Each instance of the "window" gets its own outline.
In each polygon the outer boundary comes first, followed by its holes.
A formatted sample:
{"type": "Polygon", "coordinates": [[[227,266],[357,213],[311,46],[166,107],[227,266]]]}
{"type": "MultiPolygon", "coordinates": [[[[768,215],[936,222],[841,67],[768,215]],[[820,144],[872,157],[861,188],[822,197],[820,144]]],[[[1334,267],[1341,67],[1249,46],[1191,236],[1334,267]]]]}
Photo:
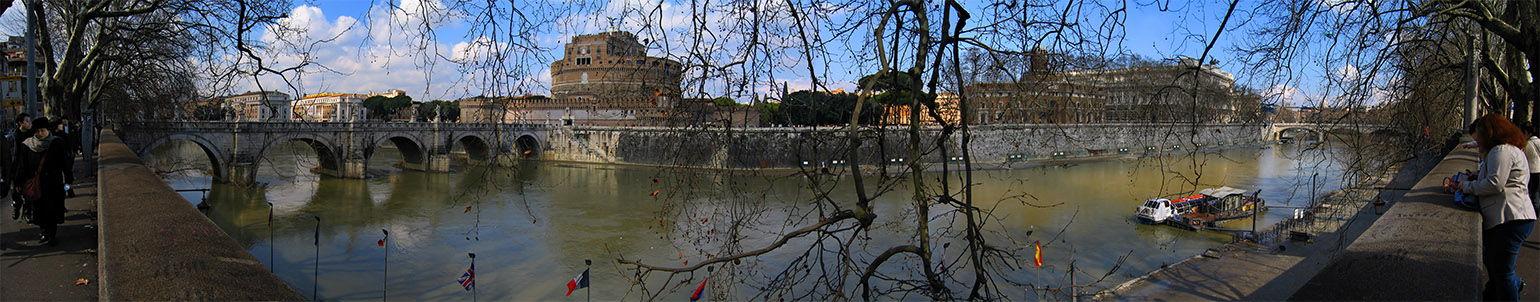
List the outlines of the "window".
{"type": "Polygon", "coordinates": [[[592,59],[590,58],[578,58],[576,64],[579,65],[590,65],[592,59]]]}

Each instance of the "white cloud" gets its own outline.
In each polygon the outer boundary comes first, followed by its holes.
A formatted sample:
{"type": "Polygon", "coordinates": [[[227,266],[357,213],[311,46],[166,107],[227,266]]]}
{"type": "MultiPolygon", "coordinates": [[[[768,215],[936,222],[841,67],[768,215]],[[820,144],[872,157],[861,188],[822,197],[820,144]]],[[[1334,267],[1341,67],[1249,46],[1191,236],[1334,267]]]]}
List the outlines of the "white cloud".
{"type": "Polygon", "coordinates": [[[1333,78],[1341,83],[1348,84],[1355,83],[1361,79],[1361,75],[1359,69],[1352,65],[1344,65],[1344,66],[1334,69],[1332,73],[1335,78],[1333,78]]]}
{"type": "Polygon", "coordinates": [[[1324,8],[1327,8],[1339,14],[1345,14],[1358,9],[1363,6],[1362,1],[1336,0],[1318,0],[1316,3],[1324,8]]]}
{"type": "MultiPolygon", "coordinates": [[[[296,81],[299,95],[324,92],[365,93],[402,89],[418,100],[460,97],[466,93],[465,80],[452,63],[441,59],[437,54],[451,53],[452,47],[431,39],[428,35],[417,34],[423,22],[449,22],[456,20],[445,13],[437,1],[404,1],[396,8],[378,7],[369,13],[367,29],[354,17],[340,16],[330,20],[319,7],[300,6],[291,10],[289,17],[279,21],[277,26],[269,26],[261,36],[262,41],[272,46],[264,55],[267,65],[284,67],[297,65],[308,60],[314,63],[289,78],[296,81]]],[[[280,77],[268,75],[262,78],[263,89],[283,89],[280,77]]],[[[235,87],[234,92],[257,89],[256,83],[247,83],[242,87],[235,87]]]]}
{"type": "Polygon", "coordinates": [[[638,33],[645,27],[654,30],[672,31],[688,24],[692,13],[687,11],[688,7],[680,7],[663,0],[611,0],[602,8],[586,14],[580,14],[567,17],[557,23],[572,25],[572,31],[562,33],[565,35],[594,33],[613,30],[627,30],[645,37],[645,33],[638,33]]]}
{"type": "MultiPolygon", "coordinates": [[[[785,34],[795,26],[785,19],[766,20],[757,53],[740,52],[745,42],[741,36],[722,34],[734,32],[735,20],[748,12],[713,7],[702,19],[707,28],[698,46],[691,28],[697,9],[678,0],[615,0],[592,6],[574,8],[572,14],[556,8],[559,15],[549,32],[534,33],[531,42],[556,51],[535,53],[521,47],[523,42],[470,36],[443,40],[434,33],[423,34],[424,30],[463,26],[470,18],[445,7],[439,0],[404,0],[393,6],[376,6],[364,15],[331,17],[316,6],[298,6],[281,24],[261,34],[262,40],[276,45],[263,59],[271,66],[289,66],[310,60],[318,65],[306,66],[297,84],[300,95],[326,91],[362,93],[402,88],[415,98],[424,100],[486,94],[548,93],[550,61],[561,57],[560,49],[572,36],[612,30],[627,30],[637,34],[651,49],[648,55],[667,57],[695,66],[716,65],[774,57],[760,64],[773,66],[776,85],[769,85],[766,71],[728,71],[733,80],[709,79],[703,89],[691,84],[684,92],[714,95],[779,91],[779,83],[791,82],[793,91],[811,88],[805,60],[782,47],[801,42],[785,34]],[[744,88],[727,88],[744,80],[755,82],[744,88]],[[688,51],[701,55],[685,57],[688,51]],[[470,66],[493,66],[498,68],[479,68],[470,66]]],[[[831,89],[855,87],[839,76],[850,73],[838,66],[818,66],[816,70],[831,89]]],[[[763,11],[786,12],[785,1],[755,0],[763,11]]],[[[280,82],[275,76],[263,77],[263,88],[274,89],[280,82]]],[[[686,71],[691,76],[703,75],[698,68],[686,71]]],[[[735,3],[723,5],[747,7],[753,3],[735,3]]],[[[256,90],[253,84],[235,90],[256,90]]],[[[837,11],[831,19],[851,12],[837,11]]],[[[836,47],[840,42],[830,41],[828,47],[836,47]]],[[[723,77],[723,73],[712,73],[709,77],[723,77]]],[[[830,58],[816,58],[822,64],[830,58]]]]}
{"type": "Polygon", "coordinates": [[[353,17],[339,16],[335,22],[329,21],[320,8],[302,5],[291,10],[289,17],[278,20],[276,25],[269,25],[261,37],[262,41],[270,44],[285,41],[316,41],[333,39],[337,42],[356,42],[357,34],[350,30],[359,23],[353,17]]]}
{"type": "Polygon", "coordinates": [[[1300,92],[1299,88],[1283,84],[1277,84],[1268,88],[1261,92],[1263,99],[1269,101],[1275,101],[1281,104],[1288,105],[1314,105],[1309,100],[1308,96],[1300,92]]]}
{"type": "Polygon", "coordinates": [[[494,41],[490,38],[482,36],[470,41],[458,42],[450,48],[450,60],[458,62],[472,62],[483,61],[495,57],[509,49],[509,44],[504,42],[498,42],[494,41]]]}

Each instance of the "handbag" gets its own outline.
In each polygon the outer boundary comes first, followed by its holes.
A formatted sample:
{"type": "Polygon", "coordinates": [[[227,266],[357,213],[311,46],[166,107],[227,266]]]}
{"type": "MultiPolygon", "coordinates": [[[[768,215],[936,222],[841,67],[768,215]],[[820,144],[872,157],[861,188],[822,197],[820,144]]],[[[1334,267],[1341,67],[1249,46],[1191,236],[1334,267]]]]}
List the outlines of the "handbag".
{"type": "Polygon", "coordinates": [[[42,186],[40,182],[41,179],[40,174],[42,169],[46,163],[47,158],[45,155],[40,161],[33,177],[28,180],[23,184],[21,193],[24,198],[30,200],[42,199],[42,186]]]}

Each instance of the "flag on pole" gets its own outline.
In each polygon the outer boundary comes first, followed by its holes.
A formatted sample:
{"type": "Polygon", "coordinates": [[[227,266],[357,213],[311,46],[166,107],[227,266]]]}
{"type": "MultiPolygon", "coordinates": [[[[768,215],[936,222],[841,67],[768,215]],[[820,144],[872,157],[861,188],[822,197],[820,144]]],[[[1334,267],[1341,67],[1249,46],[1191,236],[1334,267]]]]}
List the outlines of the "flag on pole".
{"type": "Polygon", "coordinates": [[[694,292],[690,299],[691,302],[695,302],[701,298],[706,284],[709,278],[705,278],[702,282],[694,292]]]}
{"type": "Polygon", "coordinates": [[[475,285],[474,276],[474,262],[469,269],[460,277],[457,280],[458,282],[465,290],[470,291],[475,285]]]}
{"type": "Polygon", "coordinates": [[[1034,258],[1034,262],[1037,267],[1041,267],[1043,262],[1042,257],[1042,251],[1040,241],[1036,241],[1038,242],[1035,242],[1036,248],[1035,256],[1034,258]]]}
{"type": "Polygon", "coordinates": [[[585,288],[589,287],[589,270],[585,268],[585,271],[567,283],[568,292],[567,292],[566,296],[570,296],[573,291],[580,288],[585,288]]]}
{"type": "Polygon", "coordinates": [[[383,247],[385,246],[385,239],[381,239],[377,241],[378,246],[383,247]]]}

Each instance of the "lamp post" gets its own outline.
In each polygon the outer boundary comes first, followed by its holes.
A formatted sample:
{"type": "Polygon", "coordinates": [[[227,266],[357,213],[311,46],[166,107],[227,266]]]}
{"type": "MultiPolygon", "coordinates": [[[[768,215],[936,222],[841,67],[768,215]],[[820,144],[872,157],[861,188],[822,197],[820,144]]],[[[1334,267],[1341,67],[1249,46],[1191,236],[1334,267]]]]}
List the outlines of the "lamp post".
{"type": "Polygon", "coordinates": [[[1388,209],[1388,204],[1384,201],[1383,196],[1377,196],[1375,202],[1373,203],[1376,215],[1383,215],[1388,209]]]}

